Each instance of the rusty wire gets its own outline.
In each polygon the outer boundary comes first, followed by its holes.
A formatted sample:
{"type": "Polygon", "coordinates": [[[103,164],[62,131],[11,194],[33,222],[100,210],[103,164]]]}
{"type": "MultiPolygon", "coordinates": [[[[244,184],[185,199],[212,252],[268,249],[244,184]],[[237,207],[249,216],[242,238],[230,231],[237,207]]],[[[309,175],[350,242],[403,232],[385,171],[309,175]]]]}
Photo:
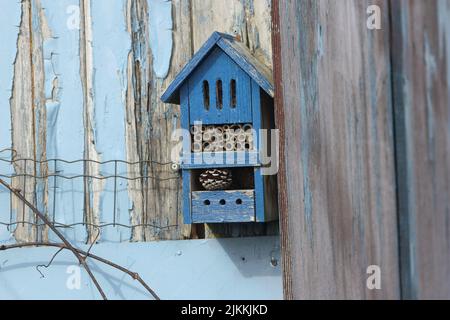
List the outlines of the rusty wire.
{"type": "MultiPolygon", "coordinates": [[[[0,245],[0,251],[33,246],[42,246],[55,247],[60,248],[52,257],[49,263],[40,267],[48,268],[59,253],[63,250],[70,250],[78,261],[84,268],[100,294],[105,301],[107,297],[103,289],[88,265],[86,261],[88,257],[106,264],[127,274],[142,285],[155,299],[159,300],[159,296],[147,284],[139,275],[140,274],[131,271],[108,260],[90,253],[92,245],[89,248],[87,252],[74,247],[67,239],[49,220],[46,215],[41,212],[20,193],[9,184],[0,178],[0,184],[2,185],[23,202],[28,208],[32,210],[35,215],[45,223],[61,241],[63,243],[46,243],[42,242],[24,243],[8,245],[0,245]]],[[[100,233],[99,231],[96,239],[96,241],[100,233]]],[[[37,270],[42,274],[37,266],[37,270]]]]}
{"type": "MultiPolygon", "coordinates": [[[[15,190],[23,193],[25,196],[27,186],[26,183],[27,179],[43,180],[52,181],[52,186],[48,186],[48,195],[52,194],[51,201],[48,206],[52,219],[51,223],[55,228],[64,229],[73,228],[79,226],[89,227],[99,229],[112,226],[131,229],[138,228],[153,228],[161,230],[165,230],[179,227],[178,223],[164,226],[147,223],[134,224],[130,225],[116,222],[117,200],[117,194],[124,190],[118,190],[118,180],[133,181],[142,180],[140,181],[154,180],[162,182],[167,181],[173,181],[178,185],[181,177],[177,171],[171,176],[165,178],[148,175],[142,175],[131,177],[118,172],[118,164],[126,165],[127,167],[139,165],[141,167],[156,164],[162,166],[167,166],[173,164],[170,162],[163,162],[151,160],[147,160],[132,162],[121,160],[98,161],[89,159],[67,160],[58,158],[43,160],[38,160],[27,158],[17,158],[17,152],[13,149],[2,149],[0,153],[11,152],[11,160],[0,156],[0,162],[18,166],[14,169],[19,173],[7,174],[0,172],[0,178],[9,179],[11,180],[21,178],[23,181],[21,189],[15,190]],[[60,179],[65,180],[85,179],[100,180],[114,180],[113,188],[113,221],[95,224],[84,221],[69,223],[61,223],[57,222],[55,217],[58,183],[60,179]],[[76,164],[81,163],[84,167],[90,164],[105,165],[114,164],[114,174],[100,175],[78,174],[68,175],[62,174],[58,168],[58,164],[76,164]],[[27,163],[42,164],[53,164],[53,173],[43,174],[31,174],[27,172],[27,163]],[[23,166],[23,170],[19,169],[23,166]]],[[[13,206],[10,202],[10,222],[0,221],[0,226],[6,226],[8,230],[18,225],[28,225],[39,228],[45,226],[45,223],[41,223],[37,220],[33,222],[29,221],[25,221],[25,204],[23,207],[22,218],[17,218],[18,221],[13,221],[13,206]]],[[[178,215],[178,200],[175,214],[178,215]]],[[[20,217],[18,211],[16,216],[20,217]]]]}

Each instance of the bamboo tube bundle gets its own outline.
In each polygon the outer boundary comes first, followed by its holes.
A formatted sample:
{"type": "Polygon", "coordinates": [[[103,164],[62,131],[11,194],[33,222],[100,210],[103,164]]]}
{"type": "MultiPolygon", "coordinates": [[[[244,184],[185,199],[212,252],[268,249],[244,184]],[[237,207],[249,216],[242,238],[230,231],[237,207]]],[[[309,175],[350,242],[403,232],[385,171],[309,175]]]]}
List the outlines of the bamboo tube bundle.
{"type": "Polygon", "coordinates": [[[203,134],[206,128],[202,125],[198,123],[195,123],[194,125],[190,127],[190,130],[192,138],[191,151],[195,153],[199,153],[203,151],[203,143],[202,145],[203,139],[203,134]]]}
{"type": "Polygon", "coordinates": [[[203,152],[212,152],[213,150],[213,144],[209,143],[211,142],[205,142],[204,140],[203,145],[203,152]]]}
{"type": "Polygon", "coordinates": [[[197,133],[195,134],[194,134],[193,138],[194,142],[199,142],[201,143],[203,139],[203,137],[202,133],[197,133]]]}
{"type": "Polygon", "coordinates": [[[221,142],[218,141],[214,143],[214,151],[217,152],[223,152],[224,150],[224,145],[223,141],[221,142]]]}
{"type": "Polygon", "coordinates": [[[236,145],[237,144],[233,141],[226,141],[224,145],[225,151],[232,152],[230,151],[235,151],[236,145]]]}
{"type": "Polygon", "coordinates": [[[244,151],[246,150],[245,146],[246,146],[245,142],[238,142],[240,141],[236,142],[235,146],[235,150],[238,151],[244,151]]]}
{"type": "Polygon", "coordinates": [[[246,137],[246,141],[253,141],[253,135],[254,133],[253,126],[249,124],[245,125],[244,125],[243,129],[245,133],[246,137]]]}
{"type": "Polygon", "coordinates": [[[246,132],[241,131],[240,132],[236,134],[236,142],[241,142],[241,143],[246,141],[247,137],[248,136],[244,133],[246,132]]]}
{"type": "Polygon", "coordinates": [[[237,151],[254,150],[255,144],[254,130],[252,124],[246,124],[244,125],[238,124],[232,125],[223,125],[215,126],[211,125],[205,126],[195,125],[191,127],[191,132],[193,139],[192,152],[218,152],[229,151],[227,152],[237,151]]]}
{"type": "Polygon", "coordinates": [[[215,135],[214,145],[214,149],[216,152],[220,152],[224,151],[224,140],[222,135],[217,135],[216,137],[215,135]]]}
{"type": "Polygon", "coordinates": [[[197,153],[199,153],[203,151],[203,146],[201,142],[201,141],[199,142],[194,142],[192,145],[192,152],[197,153]]]}
{"type": "Polygon", "coordinates": [[[251,132],[246,132],[246,141],[251,142],[255,141],[254,140],[253,131],[249,131],[251,132]]]}
{"type": "Polygon", "coordinates": [[[204,131],[204,127],[200,125],[195,124],[197,125],[192,126],[190,130],[193,135],[202,133],[204,131]]]}
{"type": "Polygon", "coordinates": [[[236,125],[232,125],[230,128],[235,131],[241,129],[242,129],[242,125],[238,124],[234,124],[236,125]]]}
{"type": "Polygon", "coordinates": [[[234,131],[230,129],[226,130],[223,134],[223,138],[225,142],[234,142],[234,137],[235,139],[234,132],[234,131]]]}
{"type": "Polygon", "coordinates": [[[208,143],[212,141],[212,135],[208,130],[204,132],[203,135],[203,143],[208,142],[208,143]]]}
{"type": "Polygon", "coordinates": [[[215,128],[213,132],[212,137],[211,136],[212,141],[217,142],[222,142],[223,140],[223,132],[221,128],[219,127],[220,128],[215,128]]]}

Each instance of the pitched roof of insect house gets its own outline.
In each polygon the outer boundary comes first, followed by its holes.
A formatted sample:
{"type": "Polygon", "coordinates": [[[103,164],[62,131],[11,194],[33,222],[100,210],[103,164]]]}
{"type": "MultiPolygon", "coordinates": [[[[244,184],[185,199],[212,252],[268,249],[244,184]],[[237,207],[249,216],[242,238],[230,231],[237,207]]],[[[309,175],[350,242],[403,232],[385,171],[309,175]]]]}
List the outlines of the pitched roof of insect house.
{"type": "Polygon", "coordinates": [[[180,88],[188,78],[193,71],[206,59],[208,55],[216,46],[220,48],[269,95],[272,97],[274,96],[274,90],[272,74],[270,70],[256,59],[251,53],[248,48],[231,36],[223,33],[215,32],[212,35],[180,72],[170,85],[160,99],[166,103],[180,104],[180,88]]]}

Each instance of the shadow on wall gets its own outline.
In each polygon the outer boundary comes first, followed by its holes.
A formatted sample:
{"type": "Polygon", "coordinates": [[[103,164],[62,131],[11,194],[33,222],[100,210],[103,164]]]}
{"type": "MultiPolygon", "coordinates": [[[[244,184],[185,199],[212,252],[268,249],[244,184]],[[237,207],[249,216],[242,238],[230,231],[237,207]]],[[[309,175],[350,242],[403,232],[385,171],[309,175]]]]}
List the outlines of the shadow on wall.
{"type": "MultiPolygon", "coordinates": [[[[282,283],[280,262],[276,266],[274,261],[279,259],[279,237],[258,237],[251,238],[220,239],[152,242],[148,243],[103,243],[94,246],[91,252],[108,259],[140,274],[143,279],[164,299],[282,299],[282,283]]],[[[53,248],[29,248],[2,252],[0,260],[0,299],[100,299],[98,293],[85,272],[79,268],[71,252],[67,251],[59,253],[49,268],[35,266],[47,265],[57,250],[53,248]]],[[[107,266],[87,260],[109,299],[151,299],[140,286],[127,276],[107,266]]]]}

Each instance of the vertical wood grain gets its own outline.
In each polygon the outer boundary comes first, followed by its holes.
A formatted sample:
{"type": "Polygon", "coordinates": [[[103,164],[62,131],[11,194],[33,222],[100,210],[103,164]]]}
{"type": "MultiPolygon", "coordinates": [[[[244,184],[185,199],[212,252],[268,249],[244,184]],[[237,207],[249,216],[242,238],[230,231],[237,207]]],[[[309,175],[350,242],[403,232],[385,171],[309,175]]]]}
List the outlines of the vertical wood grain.
{"type": "Polygon", "coordinates": [[[450,299],[450,293],[450,103],[450,1],[440,0],[436,1],[391,1],[392,41],[392,56],[394,104],[396,120],[398,201],[400,229],[400,254],[402,278],[402,294],[405,299],[450,299]]]}
{"type": "Polygon", "coordinates": [[[279,130],[280,139],[279,152],[279,171],[277,176],[278,192],[278,203],[280,234],[280,241],[283,275],[283,294],[285,299],[290,300],[294,299],[293,292],[292,260],[290,236],[289,232],[290,216],[288,209],[288,191],[287,186],[286,155],[286,144],[284,143],[286,134],[285,122],[286,120],[283,93],[283,68],[282,53],[281,22],[280,7],[281,3],[277,0],[272,0],[272,14],[273,28],[272,33],[273,55],[273,73],[275,89],[274,106],[275,125],[279,130]]]}
{"type": "Polygon", "coordinates": [[[161,228],[145,227],[134,228],[132,240],[137,241],[145,241],[169,239],[180,239],[189,238],[191,233],[191,226],[183,224],[181,208],[181,177],[177,180],[163,180],[174,175],[169,165],[161,165],[171,161],[171,154],[174,143],[172,139],[172,132],[180,126],[180,115],[179,106],[163,104],[159,98],[176,75],[192,55],[191,28],[191,10],[190,1],[182,0],[176,0],[172,1],[173,30],[172,34],[174,43],[169,71],[167,77],[163,79],[158,78],[152,67],[153,61],[150,39],[150,23],[149,10],[156,10],[149,1],[143,0],[136,1],[128,0],[127,11],[128,31],[131,35],[132,45],[128,58],[128,80],[126,116],[127,160],[131,162],[148,161],[152,162],[132,166],[128,170],[135,176],[152,176],[162,180],[143,179],[130,182],[128,187],[132,203],[130,211],[132,223],[160,226],[161,228]]]}
{"type": "MultiPolygon", "coordinates": [[[[96,141],[94,132],[95,128],[95,122],[94,115],[95,111],[94,92],[94,75],[92,21],[91,8],[91,0],[80,0],[80,66],[80,77],[83,93],[83,124],[84,128],[83,155],[83,159],[97,161],[101,161],[100,155],[96,147],[96,141]]],[[[91,226],[99,224],[100,192],[103,189],[104,181],[85,177],[83,180],[83,207],[84,221],[88,224],[87,229],[87,242],[91,243],[96,240],[100,240],[98,229],[91,226]]],[[[83,165],[83,174],[87,176],[99,176],[100,166],[97,162],[85,162],[83,165]]]]}
{"type": "Polygon", "coordinates": [[[285,294],[286,298],[391,299],[400,298],[398,264],[393,124],[391,99],[388,1],[301,1],[276,1],[275,7],[279,13],[279,21],[276,25],[280,48],[275,51],[276,79],[282,82],[278,85],[277,112],[278,127],[283,127],[282,167],[286,171],[280,177],[281,193],[280,200],[282,213],[281,217],[285,276],[285,294]],[[382,10],[383,31],[371,31],[366,28],[366,8],[375,2],[382,10]],[[366,286],[366,268],[371,265],[378,265],[381,269],[382,289],[370,291],[366,286]]]}
{"type": "MultiPolygon", "coordinates": [[[[28,0],[22,2],[22,17],[20,25],[20,31],[17,43],[17,53],[14,68],[13,90],[11,98],[12,147],[16,152],[16,159],[26,158],[29,159],[36,159],[36,112],[41,110],[41,99],[40,92],[36,89],[43,85],[39,82],[42,78],[36,77],[42,70],[42,51],[39,46],[35,44],[38,40],[38,36],[34,37],[35,26],[40,24],[33,13],[34,2],[28,0]]],[[[16,214],[16,221],[24,222],[17,225],[14,233],[17,241],[31,241],[37,239],[37,228],[26,222],[35,223],[34,215],[31,211],[24,207],[20,200],[13,198],[12,203],[13,209],[16,214]]],[[[26,176],[13,179],[13,186],[18,189],[22,190],[22,194],[32,203],[36,203],[36,180],[26,176]]],[[[14,165],[15,173],[23,175],[36,175],[36,168],[34,161],[23,161],[14,165]]]]}

